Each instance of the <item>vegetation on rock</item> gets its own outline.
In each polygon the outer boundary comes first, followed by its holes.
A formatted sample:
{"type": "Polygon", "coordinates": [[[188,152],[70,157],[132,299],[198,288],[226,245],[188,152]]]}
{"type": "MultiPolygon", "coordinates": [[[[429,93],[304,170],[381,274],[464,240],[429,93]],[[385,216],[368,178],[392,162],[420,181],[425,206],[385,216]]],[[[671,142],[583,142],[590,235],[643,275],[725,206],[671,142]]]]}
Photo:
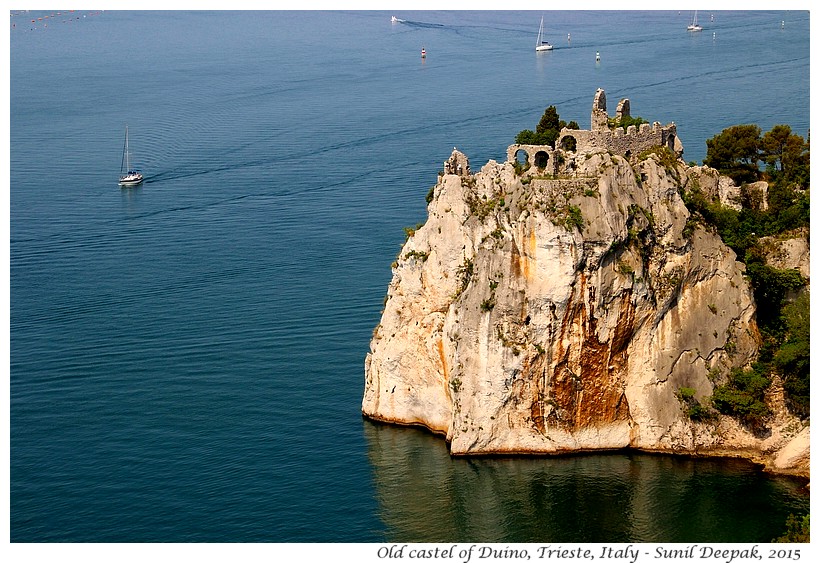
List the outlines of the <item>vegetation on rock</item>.
{"type": "Polygon", "coordinates": [[[761,237],[780,235],[796,229],[809,227],[809,144],[785,125],[777,125],[764,135],[756,125],[739,125],[728,128],[707,141],[707,156],[703,163],[730,177],[741,187],[741,209],[737,210],[708,199],[697,186],[683,194],[684,200],[693,217],[714,228],[725,242],[746,265],[757,307],[757,322],[763,340],[757,364],[745,372],[733,372],[728,383],[715,389],[712,402],[720,412],[737,415],[748,422],[755,422],[768,412],[762,402],[762,392],[768,384],[768,374],[777,373],[783,379],[789,410],[801,417],[809,416],[809,297],[800,291],[807,283],[798,271],[774,268],[766,263],[766,253],[761,243],[761,237]],[[745,183],[762,180],[768,183],[766,207],[745,183]]]}
{"type": "Polygon", "coordinates": [[[465,257],[463,263],[457,270],[457,274],[460,280],[456,295],[453,298],[457,298],[468,286],[472,278],[474,270],[474,264],[472,260],[465,257]]]}
{"type": "Polygon", "coordinates": [[[764,401],[764,394],[770,383],[770,379],[766,375],[768,365],[758,362],[750,369],[735,368],[731,371],[728,383],[715,388],[711,398],[712,403],[718,412],[736,417],[752,427],[757,427],[770,412],[764,401]]]}
{"type": "Polygon", "coordinates": [[[637,127],[644,123],[648,123],[649,122],[639,116],[635,116],[627,115],[620,118],[608,118],[608,125],[610,129],[622,128],[626,131],[629,126],[634,125],[637,127]]]}
{"type": "Polygon", "coordinates": [[[703,163],[732,178],[738,186],[744,182],[753,182],[760,179],[760,163],[764,164],[767,171],[782,178],[788,183],[809,186],[809,144],[800,136],[792,133],[789,125],[776,125],[761,137],[761,128],[756,125],[736,125],[723,130],[719,135],[707,140],[707,155],[703,163]]]}
{"type": "Polygon", "coordinates": [[[651,147],[641,152],[638,156],[638,160],[641,161],[646,159],[653,155],[655,156],[661,166],[673,177],[678,178],[677,166],[678,158],[672,150],[665,146],[658,146],[654,147],[651,147]]]}
{"type": "Polygon", "coordinates": [[[808,293],[802,293],[795,301],[784,306],[781,317],[786,327],[784,342],[774,354],[773,361],[781,374],[785,374],[784,383],[784,389],[786,393],[790,410],[804,417],[809,415],[809,364],[810,344],[809,329],[810,325],[809,298],[808,293]]]}
{"type": "Polygon", "coordinates": [[[714,412],[707,406],[702,404],[695,396],[695,389],[685,387],[681,387],[676,395],[684,409],[685,413],[691,420],[698,421],[712,420],[715,416],[714,412]]]}

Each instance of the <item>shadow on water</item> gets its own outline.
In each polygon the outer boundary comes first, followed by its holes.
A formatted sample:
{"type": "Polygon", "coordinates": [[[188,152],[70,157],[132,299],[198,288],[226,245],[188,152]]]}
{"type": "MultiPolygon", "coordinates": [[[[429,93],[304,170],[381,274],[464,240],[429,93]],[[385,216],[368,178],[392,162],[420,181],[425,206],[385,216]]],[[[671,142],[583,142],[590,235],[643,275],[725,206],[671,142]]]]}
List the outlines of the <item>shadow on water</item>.
{"type": "Polygon", "coordinates": [[[395,427],[363,421],[381,519],[387,528],[386,541],[400,542],[768,542],[783,534],[788,514],[803,514],[809,511],[809,497],[801,481],[771,477],[744,460],[698,459],[624,451],[611,453],[550,457],[507,457],[451,458],[444,440],[419,429],[395,427]]]}

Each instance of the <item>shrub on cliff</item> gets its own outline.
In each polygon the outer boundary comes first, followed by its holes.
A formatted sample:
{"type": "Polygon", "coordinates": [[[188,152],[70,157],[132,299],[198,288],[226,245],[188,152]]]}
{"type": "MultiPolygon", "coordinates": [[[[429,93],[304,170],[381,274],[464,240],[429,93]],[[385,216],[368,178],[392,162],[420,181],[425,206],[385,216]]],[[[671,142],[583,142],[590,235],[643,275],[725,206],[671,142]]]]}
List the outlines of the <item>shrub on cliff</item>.
{"type": "Polygon", "coordinates": [[[806,281],[797,270],[773,268],[756,257],[748,256],[759,251],[757,246],[753,251],[747,252],[747,272],[752,282],[757,308],[757,316],[758,324],[764,329],[779,337],[785,336],[785,325],[783,317],[783,308],[787,303],[787,296],[792,292],[805,286],[806,281]]]}
{"type": "Polygon", "coordinates": [[[638,160],[641,161],[645,160],[651,156],[655,156],[661,166],[663,166],[667,173],[674,178],[679,178],[679,174],[677,170],[678,158],[676,154],[668,146],[653,146],[642,151],[638,156],[638,160]]]}
{"type": "Polygon", "coordinates": [[[759,371],[767,374],[775,371],[783,379],[787,405],[792,413],[804,418],[809,415],[809,326],[808,322],[809,298],[805,292],[793,302],[789,303],[788,296],[806,285],[806,280],[795,270],[777,269],[767,265],[757,255],[759,245],[747,252],[747,273],[750,279],[756,302],[756,318],[762,340],[758,358],[759,371]]]}
{"type": "MultiPolygon", "coordinates": [[[[791,305],[788,300],[808,282],[797,271],[774,268],[767,264],[766,252],[760,242],[760,237],[773,236],[798,228],[810,226],[809,201],[809,144],[784,125],[777,125],[761,137],[760,128],[754,125],[738,125],[727,129],[707,142],[707,157],[703,162],[738,182],[762,179],[768,180],[767,205],[764,211],[759,193],[741,187],[741,210],[736,210],[707,199],[697,186],[682,194],[693,219],[711,226],[746,265],[756,304],[756,319],[762,338],[758,361],[762,374],[778,373],[784,381],[787,404],[793,413],[805,418],[809,413],[808,297],[791,305]],[[765,170],[760,170],[759,163],[765,164],[765,170]]],[[[733,413],[743,418],[760,407],[735,385],[715,390],[720,412],[733,413]]]]}
{"type": "Polygon", "coordinates": [[[695,396],[695,389],[682,386],[676,394],[686,415],[693,421],[705,421],[713,419],[716,415],[708,407],[703,405],[695,396]]]}
{"type": "Polygon", "coordinates": [[[755,427],[761,426],[764,418],[770,414],[769,410],[764,401],[764,393],[771,381],[763,374],[767,366],[757,363],[751,369],[735,368],[730,373],[728,383],[715,388],[711,398],[712,404],[718,412],[737,417],[750,426],[755,427]]]}
{"type": "Polygon", "coordinates": [[[786,327],[786,334],[784,342],[774,355],[774,362],[783,378],[783,383],[790,410],[803,417],[807,417],[809,413],[810,367],[810,299],[808,293],[802,293],[795,301],[786,305],[782,311],[782,319],[786,327]]]}
{"type": "Polygon", "coordinates": [[[610,129],[623,128],[625,132],[629,126],[634,125],[637,127],[644,123],[649,123],[645,119],[639,116],[634,116],[629,115],[619,118],[608,118],[608,125],[610,129]]]}
{"type": "MultiPolygon", "coordinates": [[[[810,219],[809,207],[810,203],[809,190],[796,188],[795,184],[790,183],[785,177],[776,177],[769,183],[768,196],[768,211],[766,215],[769,222],[768,229],[773,234],[809,225],[810,219]]],[[[800,185],[808,187],[808,179],[806,178],[806,184],[800,185]]]]}
{"type": "Polygon", "coordinates": [[[568,229],[573,227],[579,229],[577,230],[582,230],[584,226],[584,221],[581,210],[578,206],[573,205],[569,205],[567,209],[566,225],[568,229]]]}

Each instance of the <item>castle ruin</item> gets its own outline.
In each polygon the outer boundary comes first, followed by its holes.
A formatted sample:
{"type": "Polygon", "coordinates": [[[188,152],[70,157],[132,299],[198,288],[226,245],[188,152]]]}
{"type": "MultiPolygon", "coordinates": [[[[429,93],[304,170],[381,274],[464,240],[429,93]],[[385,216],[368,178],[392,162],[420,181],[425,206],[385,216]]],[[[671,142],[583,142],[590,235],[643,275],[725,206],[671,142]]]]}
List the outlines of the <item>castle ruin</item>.
{"type": "MultiPolygon", "coordinates": [[[[513,162],[522,150],[526,155],[528,164],[548,174],[557,174],[559,163],[556,157],[557,153],[591,153],[603,150],[631,159],[647,149],[659,146],[666,146],[679,157],[683,154],[683,147],[677,136],[674,122],[663,126],[657,121],[652,124],[644,123],[638,127],[631,125],[624,130],[621,126],[611,129],[609,125],[609,116],[607,112],[605,91],[599,88],[595,94],[592,107],[590,130],[561,129],[555,148],[545,145],[531,145],[513,144],[507,148],[507,162],[513,162]]],[[[630,101],[622,98],[617,107],[615,116],[617,121],[630,116],[630,101]]]]}

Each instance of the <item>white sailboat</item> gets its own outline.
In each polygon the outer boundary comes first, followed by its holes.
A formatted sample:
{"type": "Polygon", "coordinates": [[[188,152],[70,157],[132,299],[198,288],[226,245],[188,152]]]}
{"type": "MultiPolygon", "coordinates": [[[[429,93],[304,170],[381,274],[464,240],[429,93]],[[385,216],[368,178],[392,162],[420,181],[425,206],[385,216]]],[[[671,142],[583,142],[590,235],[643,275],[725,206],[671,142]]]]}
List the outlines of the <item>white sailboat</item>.
{"type": "Polygon", "coordinates": [[[119,186],[124,187],[140,185],[143,181],[143,176],[141,172],[131,169],[128,134],[128,127],[126,124],[125,139],[119,181],[119,186]]]}
{"type": "Polygon", "coordinates": [[[535,48],[536,52],[547,51],[554,49],[550,43],[543,39],[543,16],[542,16],[538,34],[535,48]]]}
{"type": "Polygon", "coordinates": [[[691,31],[696,32],[702,31],[703,27],[698,24],[697,15],[697,10],[695,10],[694,14],[693,21],[691,24],[687,26],[687,31],[691,31]]]}

